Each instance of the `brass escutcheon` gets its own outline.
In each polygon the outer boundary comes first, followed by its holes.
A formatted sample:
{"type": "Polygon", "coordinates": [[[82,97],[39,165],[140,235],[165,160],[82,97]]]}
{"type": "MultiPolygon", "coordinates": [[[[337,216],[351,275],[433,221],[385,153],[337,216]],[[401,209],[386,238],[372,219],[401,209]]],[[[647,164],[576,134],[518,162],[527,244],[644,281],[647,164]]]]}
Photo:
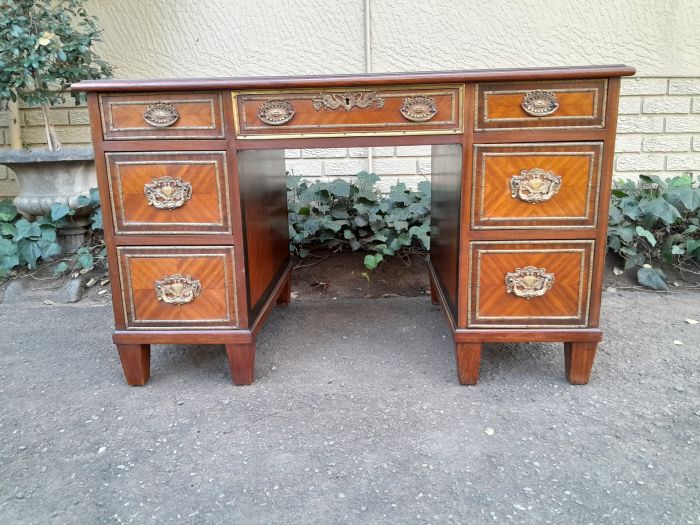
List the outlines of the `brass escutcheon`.
{"type": "Polygon", "coordinates": [[[523,268],[516,268],[514,272],[506,273],[505,280],[506,292],[527,299],[542,296],[551,289],[554,283],[554,273],[549,273],[543,268],[537,268],[533,266],[527,266],[523,268]]]}
{"type": "Polygon", "coordinates": [[[190,275],[174,274],[155,281],[154,285],[157,297],[159,301],[169,304],[181,305],[189,303],[201,293],[202,286],[199,280],[193,279],[190,275]]]}
{"type": "Polygon", "coordinates": [[[262,104],[258,112],[258,116],[263,123],[274,126],[282,125],[290,121],[293,117],[295,113],[293,106],[290,102],[280,99],[272,99],[262,104]]]}
{"type": "Polygon", "coordinates": [[[428,121],[438,113],[434,99],[430,97],[422,96],[417,96],[405,98],[400,109],[401,114],[408,120],[415,122],[421,122],[428,121]]]}
{"type": "Polygon", "coordinates": [[[175,106],[169,103],[158,102],[147,106],[143,116],[145,122],[154,127],[168,127],[174,124],[179,118],[179,114],[175,106]]]}
{"type": "Polygon", "coordinates": [[[546,201],[552,198],[559,190],[562,183],[561,176],[556,175],[552,172],[538,168],[534,168],[529,170],[524,170],[518,175],[513,175],[509,183],[512,197],[533,204],[546,201]]]}
{"type": "Polygon", "coordinates": [[[153,179],[150,183],[145,184],[144,189],[148,204],[156,208],[170,210],[178,208],[184,205],[187,200],[191,199],[192,195],[192,188],[191,183],[183,181],[179,178],[174,178],[167,176],[153,179]]]}
{"type": "Polygon", "coordinates": [[[553,114],[559,107],[559,103],[554,93],[552,92],[541,90],[534,90],[526,93],[521,103],[522,109],[529,115],[537,117],[547,116],[553,114]]]}

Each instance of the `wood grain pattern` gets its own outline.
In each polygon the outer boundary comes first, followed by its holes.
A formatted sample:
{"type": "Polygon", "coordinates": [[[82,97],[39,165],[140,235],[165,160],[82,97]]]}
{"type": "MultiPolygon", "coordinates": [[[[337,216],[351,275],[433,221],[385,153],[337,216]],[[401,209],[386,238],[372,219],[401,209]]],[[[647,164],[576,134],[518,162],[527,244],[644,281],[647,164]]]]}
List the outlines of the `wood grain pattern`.
{"type": "Polygon", "coordinates": [[[582,128],[605,128],[605,119],[607,92],[607,80],[580,80],[576,81],[525,82],[481,84],[477,85],[476,124],[476,131],[492,129],[524,129],[577,127],[582,128]],[[554,93],[559,103],[559,107],[552,115],[539,117],[531,116],[523,110],[521,104],[526,93],[535,90],[543,90],[554,93]]]}
{"type": "Polygon", "coordinates": [[[127,328],[150,327],[180,327],[195,328],[219,326],[237,327],[236,292],[232,271],[234,252],[233,247],[125,248],[117,248],[119,260],[119,270],[127,328]],[[201,282],[201,293],[189,303],[180,305],[166,303],[159,300],[155,291],[155,281],[176,274],[187,275],[201,282]]]}
{"type": "Polygon", "coordinates": [[[199,92],[196,93],[143,93],[131,95],[118,94],[110,95],[99,95],[104,140],[155,139],[224,138],[221,93],[199,92]],[[147,123],[144,118],[148,106],[156,103],[168,103],[175,107],[179,115],[178,120],[168,127],[155,127],[147,123]]]}
{"type": "Polygon", "coordinates": [[[565,365],[566,377],[569,382],[574,385],[583,385],[588,383],[590,378],[598,343],[594,342],[566,342],[564,346],[565,356],[565,365]]]}
{"type": "Polygon", "coordinates": [[[598,190],[600,182],[602,143],[552,143],[544,145],[531,143],[503,146],[475,146],[471,226],[475,229],[486,229],[549,228],[553,226],[584,227],[593,228],[597,221],[598,190]],[[512,178],[525,170],[531,170],[537,168],[548,171],[561,178],[560,190],[547,201],[532,203],[512,196],[510,184],[512,178]]]}
{"type": "Polygon", "coordinates": [[[231,233],[230,218],[230,203],[228,197],[228,179],[225,152],[206,152],[191,151],[187,152],[123,153],[106,153],[111,203],[113,212],[115,234],[145,234],[158,235],[176,233],[194,234],[213,233],[231,233]],[[180,207],[172,209],[160,209],[149,204],[144,191],[145,186],[154,180],[163,177],[178,178],[192,187],[191,198],[180,207]]]}
{"type": "Polygon", "coordinates": [[[118,344],[117,347],[118,352],[127,384],[131,386],[142,386],[146,384],[150,376],[150,344],[118,344]]]}
{"type": "Polygon", "coordinates": [[[237,94],[237,137],[272,135],[278,137],[286,135],[344,135],[368,132],[386,134],[417,133],[435,133],[439,131],[458,132],[461,128],[460,86],[440,86],[432,89],[383,89],[370,87],[352,91],[352,93],[374,93],[382,99],[383,107],[379,108],[375,103],[365,108],[355,107],[348,111],[343,108],[333,109],[322,108],[318,110],[314,108],[313,101],[325,94],[336,94],[342,97],[347,90],[342,87],[330,90],[293,92],[270,92],[262,94],[237,94]],[[411,122],[401,114],[400,109],[405,99],[420,95],[434,99],[437,109],[437,114],[426,122],[411,122]],[[257,114],[263,104],[272,99],[284,100],[294,107],[294,117],[285,124],[272,126],[263,122],[257,114]]]}
{"type": "Polygon", "coordinates": [[[459,383],[462,385],[473,385],[477,384],[479,376],[482,347],[482,343],[478,342],[472,342],[464,343],[456,342],[455,347],[456,366],[459,383]]]}
{"type": "Polygon", "coordinates": [[[593,241],[572,241],[492,242],[471,242],[471,269],[469,313],[469,326],[541,327],[554,325],[567,326],[587,326],[593,251],[593,241]],[[507,292],[505,282],[506,274],[528,266],[544,269],[555,276],[554,286],[542,296],[528,299],[507,292]]]}

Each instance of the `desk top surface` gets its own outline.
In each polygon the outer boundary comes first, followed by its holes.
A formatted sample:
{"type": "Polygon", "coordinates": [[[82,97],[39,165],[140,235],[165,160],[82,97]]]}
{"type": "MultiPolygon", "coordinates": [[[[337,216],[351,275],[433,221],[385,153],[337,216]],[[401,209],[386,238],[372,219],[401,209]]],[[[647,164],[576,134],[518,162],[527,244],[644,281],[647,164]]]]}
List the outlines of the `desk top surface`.
{"type": "Polygon", "coordinates": [[[630,76],[635,74],[635,69],[625,65],[602,65],[600,66],[586,66],[542,68],[497,69],[450,71],[386,73],[372,74],[350,74],[307,76],[242,77],[197,79],[193,78],[136,80],[90,80],[82,81],[71,86],[72,91],[101,92],[213,90],[231,89],[236,90],[259,89],[318,88],[337,86],[352,87],[371,85],[400,85],[446,83],[546,80],[556,79],[560,80],[630,76]]]}

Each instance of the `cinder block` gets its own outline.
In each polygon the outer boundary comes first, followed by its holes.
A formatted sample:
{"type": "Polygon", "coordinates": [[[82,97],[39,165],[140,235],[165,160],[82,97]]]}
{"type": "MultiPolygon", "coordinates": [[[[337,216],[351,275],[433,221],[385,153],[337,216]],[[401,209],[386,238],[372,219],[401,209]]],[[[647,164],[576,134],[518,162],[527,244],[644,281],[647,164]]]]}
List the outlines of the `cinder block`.
{"type": "Polygon", "coordinates": [[[375,159],[374,164],[374,171],[379,175],[416,175],[418,172],[416,158],[407,157],[392,157],[390,158],[375,159]]]}
{"type": "Polygon", "coordinates": [[[626,97],[621,97],[619,101],[618,113],[621,115],[628,114],[639,114],[641,110],[642,97],[636,96],[630,96],[626,97]]]}
{"type": "Polygon", "coordinates": [[[321,160],[313,159],[288,159],[286,162],[286,170],[292,175],[306,177],[319,177],[323,175],[323,168],[321,160]]]}
{"type": "Polygon", "coordinates": [[[616,169],[619,171],[660,171],[664,170],[664,161],[665,157],[661,155],[629,154],[618,154],[616,160],[616,169]]]}
{"type": "Polygon", "coordinates": [[[650,136],[644,137],[642,144],[642,151],[647,152],[688,152],[691,148],[691,136],[661,135],[658,136],[650,136]]]}
{"type": "Polygon", "coordinates": [[[300,158],[301,156],[301,150],[299,149],[285,149],[285,158],[289,159],[296,158],[300,158]]]}
{"type": "Polygon", "coordinates": [[[345,158],[347,155],[347,149],[343,148],[311,148],[307,149],[302,149],[301,154],[302,158],[345,158]]]}
{"type": "Polygon", "coordinates": [[[692,146],[692,150],[695,151],[700,151],[700,136],[695,136],[694,138],[693,136],[692,146]]]}
{"type": "Polygon", "coordinates": [[[55,128],[58,139],[65,144],[87,144],[91,142],[91,137],[90,128],[87,126],[58,126],[55,128]]]}
{"type": "Polygon", "coordinates": [[[690,116],[673,116],[665,117],[665,131],[668,133],[700,133],[700,115],[692,115],[690,116]]]}
{"type": "Polygon", "coordinates": [[[668,82],[667,79],[657,78],[635,78],[623,78],[621,82],[620,94],[624,96],[631,95],[659,95],[666,94],[668,82]]]}
{"type": "Polygon", "coordinates": [[[700,170],[700,153],[690,153],[692,154],[680,155],[668,155],[666,159],[666,169],[676,171],[696,171],[700,170]]]}
{"type": "Polygon", "coordinates": [[[694,97],[692,100],[692,113],[700,113],[700,97],[694,97]]]}
{"type": "Polygon", "coordinates": [[[373,157],[393,157],[395,154],[395,147],[373,147],[371,149],[373,157]]]}
{"type": "Polygon", "coordinates": [[[78,109],[74,110],[69,110],[69,120],[71,125],[90,125],[89,119],[89,115],[86,109],[78,109]]]}
{"type": "Polygon", "coordinates": [[[431,162],[431,158],[429,157],[427,158],[422,158],[418,159],[418,173],[421,175],[429,175],[432,173],[431,162]]]}
{"type": "Polygon", "coordinates": [[[426,157],[431,155],[431,145],[421,145],[419,146],[400,146],[396,147],[396,156],[405,156],[426,157]]]}
{"type": "Polygon", "coordinates": [[[681,78],[677,79],[669,79],[668,93],[674,95],[693,95],[700,94],[700,78],[681,78]]]}
{"type": "Polygon", "coordinates": [[[9,123],[10,117],[9,112],[2,111],[1,113],[0,111],[0,127],[9,127],[9,123]]]}
{"type": "Polygon", "coordinates": [[[648,97],[644,98],[642,106],[642,112],[646,114],[651,113],[658,114],[689,113],[691,105],[691,97],[680,97],[660,96],[658,97],[648,97]]]}
{"type": "Polygon", "coordinates": [[[342,176],[355,175],[361,171],[366,171],[368,168],[368,161],[365,159],[347,159],[328,159],[323,161],[323,174],[326,176],[342,176]]]}
{"type": "Polygon", "coordinates": [[[616,137],[615,148],[615,152],[640,152],[642,145],[642,135],[619,135],[616,137]]]}
{"type": "Polygon", "coordinates": [[[659,133],[663,132],[664,124],[664,117],[658,116],[637,116],[632,115],[628,116],[620,116],[618,119],[617,132],[622,134],[631,133],[659,133]]]}
{"type": "Polygon", "coordinates": [[[45,129],[42,127],[22,127],[21,132],[21,140],[24,145],[46,144],[46,140],[45,129]]]}
{"type": "Polygon", "coordinates": [[[358,147],[360,148],[349,148],[348,152],[350,157],[357,158],[363,158],[368,156],[368,148],[358,147]]]}

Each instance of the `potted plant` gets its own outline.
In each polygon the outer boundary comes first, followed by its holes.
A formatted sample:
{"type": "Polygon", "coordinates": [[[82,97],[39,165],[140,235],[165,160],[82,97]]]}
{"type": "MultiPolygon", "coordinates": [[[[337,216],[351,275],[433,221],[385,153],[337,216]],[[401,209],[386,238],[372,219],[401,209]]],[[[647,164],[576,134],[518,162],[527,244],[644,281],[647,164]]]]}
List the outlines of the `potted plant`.
{"type": "MultiPolygon", "coordinates": [[[[105,78],[111,76],[111,68],[91,48],[101,35],[94,17],[88,14],[84,6],[85,0],[0,0],[0,103],[4,102],[8,107],[10,115],[10,148],[0,149],[0,163],[12,169],[18,178],[19,194],[14,201],[16,207],[27,219],[50,214],[52,205],[59,204],[70,208],[71,217],[59,231],[59,239],[64,250],[71,251],[83,244],[89,209],[79,197],[88,194],[90,188],[96,186],[93,151],[91,147],[62,147],[50,118],[51,105],[64,102],[70,84],[85,79],[105,78]],[[42,107],[47,147],[23,149],[20,136],[19,101],[28,105],[42,107]]],[[[82,102],[84,94],[77,94],[75,98],[76,106],[82,102]]]]}

